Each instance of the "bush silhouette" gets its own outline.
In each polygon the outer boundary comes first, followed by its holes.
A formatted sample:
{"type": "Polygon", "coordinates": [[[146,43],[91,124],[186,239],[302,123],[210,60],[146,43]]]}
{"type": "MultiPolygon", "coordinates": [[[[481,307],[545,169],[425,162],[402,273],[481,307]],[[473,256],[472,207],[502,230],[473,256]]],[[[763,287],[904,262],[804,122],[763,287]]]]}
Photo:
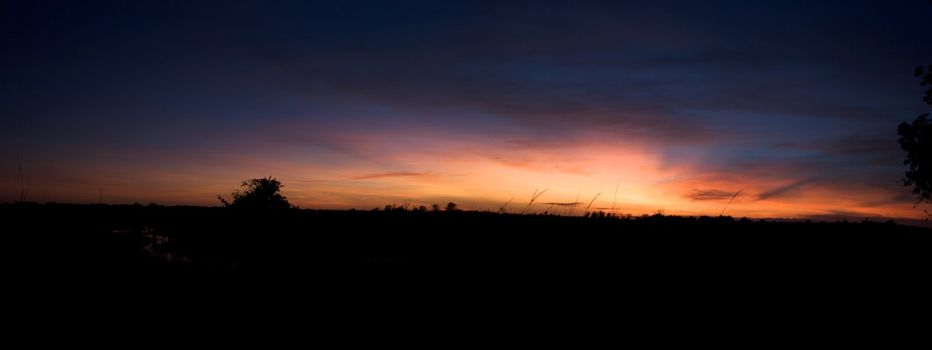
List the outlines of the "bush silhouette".
{"type": "MultiPolygon", "coordinates": [[[[912,192],[916,197],[917,204],[925,201],[932,203],[932,123],[928,120],[929,112],[919,116],[911,123],[903,122],[898,126],[899,142],[900,146],[907,153],[904,162],[909,168],[906,172],[903,181],[904,186],[912,187],[912,192]]],[[[932,64],[927,70],[920,66],[916,70],[915,75],[921,79],[921,85],[932,85],[932,64]]],[[[923,100],[932,107],[932,87],[925,94],[923,100]]]]}
{"type": "Polygon", "coordinates": [[[280,193],[282,187],[285,187],[277,179],[270,177],[265,178],[256,178],[242,182],[241,187],[245,188],[242,192],[236,191],[231,194],[232,198],[232,203],[226,201],[223,197],[218,195],[218,199],[227,207],[238,208],[261,209],[285,209],[292,208],[286,197],[280,193]]]}

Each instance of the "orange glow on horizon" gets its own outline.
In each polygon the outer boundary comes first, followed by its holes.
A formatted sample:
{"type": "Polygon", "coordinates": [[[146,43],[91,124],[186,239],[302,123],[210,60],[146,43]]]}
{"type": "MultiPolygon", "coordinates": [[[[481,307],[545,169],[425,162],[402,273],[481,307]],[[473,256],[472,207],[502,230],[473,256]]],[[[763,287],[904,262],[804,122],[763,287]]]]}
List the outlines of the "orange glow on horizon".
{"type": "MultiPolygon", "coordinates": [[[[506,212],[522,212],[534,190],[549,189],[532,208],[532,212],[554,211],[567,215],[569,207],[546,203],[580,202],[574,214],[582,214],[591,199],[601,193],[592,204],[592,211],[612,208],[616,185],[615,213],[638,215],[660,211],[672,215],[718,215],[728,202],[728,194],[744,190],[727,209],[727,216],[760,218],[799,218],[811,216],[833,216],[859,220],[865,218],[922,218],[922,210],[913,207],[911,202],[876,204],[894,194],[885,189],[863,188],[856,191],[844,191],[822,184],[804,184],[792,189],[792,195],[767,197],[762,194],[798,181],[786,173],[765,178],[711,172],[701,167],[698,160],[670,162],[661,148],[650,144],[597,139],[556,144],[490,142],[473,136],[449,135],[434,137],[416,137],[429,131],[376,134],[352,141],[360,153],[372,158],[331,157],[318,154],[303,155],[297,151],[272,159],[246,154],[230,155],[205,153],[190,156],[183,162],[166,155],[154,154],[141,160],[62,163],[31,168],[27,190],[29,200],[92,203],[98,201],[100,187],[107,203],[142,203],[218,205],[217,194],[227,196],[244,179],[272,175],[285,183],[284,193],[292,203],[305,208],[368,209],[406,202],[427,207],[452,201],[465,209],[496,211],[512,197],[506,212]],[[693,194],[706,190],[715,190],[716,198],[699,198],[693,194]]],[[[2,193],[11,200],[18,196],[19,188],[11,171],[5,169],[2,193]]]]}

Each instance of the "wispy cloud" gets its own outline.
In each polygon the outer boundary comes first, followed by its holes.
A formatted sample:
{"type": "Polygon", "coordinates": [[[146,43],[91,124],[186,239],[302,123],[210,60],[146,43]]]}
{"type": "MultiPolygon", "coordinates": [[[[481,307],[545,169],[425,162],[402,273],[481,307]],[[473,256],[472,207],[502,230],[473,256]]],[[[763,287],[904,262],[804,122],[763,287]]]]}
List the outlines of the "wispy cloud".
{"type": "Polygon", "coordinates": [[[763,192],[758,195],[758,200],[772,199],[784,197],[789,196],[796,192],[797,190],[814,182],[815,181],[810,179],[808,180],[803,180],[795,182],[782,186],[771,189],[763,192]]]}
{"type": "Polygon", "coordinates": [[[735,193],[735,192],[719,190],[696,190],[689,194],[685,197],[695,201],[714,200],[725,200],[731,198],[735,193]]]}
{"type": "Polygon", "coordinates": [[[578,206],[583,204],[585,203],[579,202],[546,202],[541,204],[545,205],[560,206],[564,206],[568,207],[573,206],[578,206]]]}
{"type": "Polygon", "coordinates": [[[376,173],[366,174],[358,176],[351,178],[354,180],[368,180],[372,179],[393,178],[398,178],[421,177],[427,176],[430,174],[427,172],[385,172],[381,173],[376,173]]]}

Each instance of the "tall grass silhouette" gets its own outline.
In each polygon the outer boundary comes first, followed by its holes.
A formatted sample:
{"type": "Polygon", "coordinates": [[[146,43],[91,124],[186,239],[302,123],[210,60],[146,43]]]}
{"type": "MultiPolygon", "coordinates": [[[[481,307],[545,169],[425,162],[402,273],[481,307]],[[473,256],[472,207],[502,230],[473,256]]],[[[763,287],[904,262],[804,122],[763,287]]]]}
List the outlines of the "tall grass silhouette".
{"type": "Polygon", "coordinates": [[[542,191],[538,192],[539,188],[534,190],[534,194],[532,194],[531,198],[528,204],[528,205],[522,213],[522,214],[526,214],[530,209],[534,203],[541,195],[549,190],[550,189],[545,189],[542,191]]]}
{"type": "Polygon", "coordinates": [[[25,202],[26,200],[25,187],[24,175],[23,174],[21,156],[17,155],[18,170],[21,184],[21,189],[19,199],[20,202],[25,202]]]}
{"type": "Polygon", "coordinates": [[[577,204],[579,199],[580,193],[578,190],[577,195],[573,203],[574,203],[572,207],[570,208],[569,215],[572,216],[574,215],[576,206],[577,206],[577,204]]]}
{"type": "Polygon", "coordinates": [[[728,207],[732,202],[743,190],[744,189],[739,189],[729,200],[726,204],[724,208],[722,210],[719,216],[723,216],[723,215],[728,207]]]}
{"type": "Polygon", "coordinates": [[[620,185],[620,181],[619,180],[616,184],[616,188],[613,197],[612,205],[610,211],[612,213],[614,213],[616,204],[618,190],[620,185]]]}
{"type": "Polygon", "coordinates": [[[585,210],[588,212],[594,202],[601,194],[601,192],[600,192],[596,194],[588,204],[585,210]]]}
{"type": "Polygon", "coordinates": [[[505,202],[499,209],[499,213],[503,213],[505,212],[505,208],[516,198],[514,197],[512,197],[512,198],[505,202]]]}

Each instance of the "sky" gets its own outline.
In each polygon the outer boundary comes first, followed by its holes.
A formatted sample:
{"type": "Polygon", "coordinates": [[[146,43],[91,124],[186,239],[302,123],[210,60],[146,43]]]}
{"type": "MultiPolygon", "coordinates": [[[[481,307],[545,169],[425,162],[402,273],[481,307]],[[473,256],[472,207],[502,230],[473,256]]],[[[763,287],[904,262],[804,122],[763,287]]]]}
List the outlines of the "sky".
{"type": "Polygon", "coordinates": [[[244,179],[272,176],[285,183],[283,191],[292,203],[305,208],[372,208],[406,202],[428,206],[453,201],[464,209],[497,210],[513,198],[506,211],[522,212],[535,191],[547,190],[530,211],[610,210],[627,214],[719,215],[735,192],[742,190],[726,210],[732,216],[798,218],[924,218],[901,181],[905,168],[896,133],[897,125],[927,111],[913,68],[932,63],[932,4],[923,0],[851,1],[401,1],[27,1],[0,2],[0,51],[0,202],[17,201],[22,190],[31,201],[220,205],[217,194],[228,196],[244,179]]]}

